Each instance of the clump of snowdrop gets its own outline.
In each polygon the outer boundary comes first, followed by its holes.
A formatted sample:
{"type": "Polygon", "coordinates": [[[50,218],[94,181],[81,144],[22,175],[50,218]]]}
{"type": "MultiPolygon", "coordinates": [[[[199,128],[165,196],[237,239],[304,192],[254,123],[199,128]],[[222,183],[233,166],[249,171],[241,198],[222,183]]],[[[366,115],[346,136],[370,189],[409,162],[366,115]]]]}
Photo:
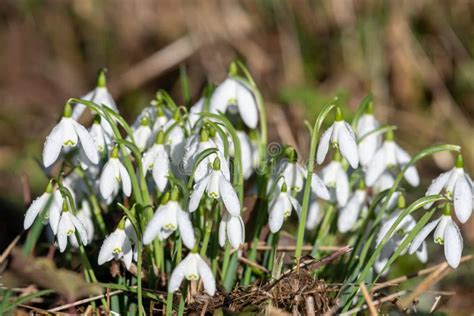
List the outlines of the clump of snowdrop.
{"type": "MultiPolygon", "coordinates": [[[[462,237],[453,215],[463,224],[469,220],[473,207],[473,184],[464,167],[459,146],[439,144],[412,157],[394,141],[393,128],[380,124],[374,114],[373,101],[363,102],[357,113],[353,131],[342,115],[341,104],[329,103],[321,112],[311,133],[311,143],[308,157],[299,157],[295,148],[283,144],[275,155],[268,146],[266,116],[261,95],[245,67],[239,63],[232,63],[228,78],[215,88],[209,85],[189,110],[177,104],[161,89],[130,125],[121,117],[114,101],[106,87],[105,72],[100,72],[95,89],[81,99],[72,99],[66,103],[63,116],[47,138],[43,150],[43,164],[48,170],[50,179],[45,191],[31,203],[25,214],[24,229],[49,225],[61,253],[66,252],[68,260],[80,255],[86,278],[103,282],[104,274],[97,275],[88,261],[94,256],[102,272],[108,271],[105,263],[115,260],[123,262],[127,270],[115,269],[122,285],[136,285],[138,310],[144,310],[144,280],[152,290],[168,290],[167,306],[174,306],[173,296],[186,278],[191,284],[182,288],[184,302],[202,290],[208,295],[215,295],[217,286],[230,290],[238,283],[244,286],[269,276],[255,270],[279,272],[293,267],[285,261],[276,266],[280,232],[286,231],[295,236],[294,255],[299,261],[304,247],[317,259],[326,255],[320,246],[351,245],[353,254],[338,258],[346,269],[335,276],[328,270],[328,280],[353,284],[367,283],[373,270],[379,278],[388,272],[393,259],[408,252],[416,255],[421,262],[426,262],[428,257],[425,239],[434,230],[434,243],[443,244],[447,262],[454,268],[459,265],[463,246],[462,237]],[[436,178],[429,187],[425,196],[407,203],[402,193],[421,182],[415,164],[421,158],[438,151],[452,151],[459,155],[454,168],[436,178]],[[93,122],[81,125],[77,121],[87,106],[94,116],[93,122]],[[325,120],[331,125],[320,137],[320,124],[325,120]],[[298,230],[288,223],[294,211],[298,230]],[[333,155],[324,166],[320,166],[330,151],[333,155]],[[332,122],[325,116],[332,111],[336,115],[332,122]],[[443,206],[445,211],[428,221],[443,206]],[[410,187],[401,181],[402,173],[410,187]],[[57,162],[58,168],[48,168],[57,162]],[[267,233],[266,241],[260,239],[267,233]]],[[[356,287],[347,287],[355,301],[362,299],[356,287]]],[[[341,304],[347,310],[353,302],[351,297],[341,304]]]]}

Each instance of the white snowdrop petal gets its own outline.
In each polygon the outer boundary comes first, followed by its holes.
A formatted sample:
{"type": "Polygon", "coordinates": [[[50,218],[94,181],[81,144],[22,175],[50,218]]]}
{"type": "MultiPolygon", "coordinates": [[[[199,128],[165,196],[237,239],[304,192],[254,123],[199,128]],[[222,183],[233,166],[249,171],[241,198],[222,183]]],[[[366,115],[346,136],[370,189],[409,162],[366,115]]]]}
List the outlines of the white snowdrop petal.
{"type": "Polygon", "coordinates": [[[25,230],[29,228],[33,223],[39,214],[46,204],[48,200],[51,195],[47,193],[43,193],[40,197],[36,198],[31,204],[25,214],[24,222],[24,226],[23,224],[25,230]]]}
{"type": "MultiPolygon", "coordinates": [[[[410,166],[406,171],[404,175],[405,178],[409,184],[415,187],[419,185],[419,181],[420,182],[418,173],[415,167],[414,166],[410,166]]],[[[400,165],[402,169],[411,159],[410,155],[405,151],[397,145],[395,143],[395,153],[397,160],[400,165]]]]}
{"type": "Polygon", "coordinates": [[[295,198],[289,195],[288,196],[289,200],[293,209],[294,209],[298,216],[299,218],[301,214],[301,206],[298,200],[295,198]]]}
{"type": "Polygon", "coordinates": [[[459,229],[456,224],[451,220],[447,225],[445,230],[444,239],[444,251],[446,259],[449,265],[453,268],[457,268],[459,265],[462,253],[463,247],[463,240],[459,229]]]}
{"type": "Polygon", "coordinates": [[[178,208],[177,212],[177,216],[179,229],[181,237],[183,241],[183,244],[189,249],[193,249],[195,245],[195,241],[194,230],[190,219],[189,214],[178,208]]]}
{"type": "Polygon", "coordinates": [[[188,206],[189,210],[190,213],[194,212],[199,206],[200,201],[207,186],[210,180],[210,174],[195,184],[192,192],[190,198],[188,206]]]}
{"type": "MultiPolygon", "coordinates": [[[[425,196],[428,196],[438,194],[442,191],[443,188],[446,184],[449,178],[452,171],[451,171],[440,174],[437,178],[434,179],[428,188],[426,193],[425,196]]],[[[425,210],[426,209],[430,208],[433,203],[429,203],[424,206],[425,210]]]]}
{"type": "Polygon", "coordinates": [[[43,163],[46,168],[50,167],[57,159],[61,151],[63,144],[64,123],[62,119],[53,129],[49,135],[48,135],[44,144],[43,155],[43,163]]]}
{"type": "Polygon", "coordinates": [[[106,163],[104,167],[100,178],[99,185],[100,192],[103,198],[105,199],[109,198],[112,194],[116,185],[115,172],[116,172],[114,163],[113,158],[106,163]]]}
{"type": "Polygon", "coordinates": [[[98,264],[101,265],[113,259],[113,252],[115,244],[114,245],[115,238],[115,232],[105,238],[104,242],[103,242],[98,255],[98,264]]]}
{"type": "Polygon", "coordinates": [[[464,175],[460,175],[457,180],[454,189],[454,194],[453,198],[454,202],[454,210],[457,217],[461,223],[466,223],[469,219],[471,215],[473,207],[473,198],[471,186],[470,184],[464,175]]]}
{"type": "Polygon", "coordinates": [[[80,124],[73,120],[72,120],[75,132],[76,132],[80,141],[80,143],[84,152],[87,157],[93,164],[97,164],[99,161],[99,155],[97,150],[96,145],[91,136],[85,128],[80,124]]]}
{"type": "Polygon", "coordinates": [[[319,217],[319,211],[320,209],[319,204],[317,201],[313,201],[310,205],[308,210],[308,214],[306,224],[306,229],[311,230],[313,229],[317,226],[319,217]]]}
{"type": "Polygon", "coordinates": [[[257,127],[258,119],[258,111],[256,102],[254,96],[251,91],[242,85],[243,84],[238,83],[237,90],[237,104],[239,111],[239,113],[243,121],[249,128],[254,129],[257,127]]]}
{"type": "Polygon", "coordinates": [[[165,150],[164,149],[159,151],[158,151],[152,172],[153,178],[159,190],[162,192],[164,191],[167,185],[168,181],[168,176],[170,167],[169,164],[169,158],[165,150]]]}
{"type": "Polygon", "coordinates": [[[126,238],[123,244],[123,255],[121,259],[122,261],[125,265],[128,271],[130,269],[132,262],[134,254],[133,251],[132,246],[129,240],[127,239],[126,238]]]}
{"type": "Polygon", "coordinates": [[[239,216],[231,216],[227,223],[227,233],[231,247],[234,249],[238,249],[243,241],[242,228],[243,223],[241,217],[239,216]]]}
{"type": "Polygon", "coordinates": [[[412,254],[416,252],[430,233],[433,231],[438,224],[440,220],[440,218],[438,219],[433,221],[429,223],[419,231],[419,232],[413,240],[410,245],[409,250],[409,254],[412,254]]]}
{"type": "Polygon", "coordinates": [[[358,150],[360,163],[363,166],[368,166],[376,152],[379,143],[377,135],[370,135],[361,140],[358,146],[358,150]]]}
{"type": "Polygon", "coordinates": [[[185,276],[186,271],[189,270],[189,266],[191,262],[190,258],[191,260],[190,253],[184,260],[179,263],[173,271],[169,280],[168,287],[168,292],[173,293],[178,290],[185,276]]]}
{"type": "Polygon", "coordinates": [[[350,125],[345,122],[344,123],[339,130],[338,135],[338,140],[339,148],[343,157],[348,161],[352,168],[356,169],[359,164],[359,158],[357,144],[355,139],[354,134],[350,125]]]}
{"type": "Polygon", "coordinates": [[[76,230],[78,232],[83,245],[87,245],[89,241],[88,239],[87,232],[84,225],[76,216],[72,215],[70,216],[72,223],[73,223],[76,230]]]}
{"type": "Polygon", "coordinates": [[[230,99],[236,98],[236,88],[237,88],[235,80],[228,78],[217,87],[213,93],[210,100],[210,106],[209,108],[211,113],[216,113],[220,112],[225,113],[230,99]]]}
{"type": "Polygon", "coordinates": [[[66,249],[68,236],[64,233],[62,232],[58,232],[57,237],[58,244],[60,252],[62,253],[66,249]]]}
{"type": "Polygon", "coordinates": [[[220,175],[219,182],[219,187],[220,195],[228,212],[233,216],[240,216],[240,212],[241,208],[239,199],[233,187],[229,181],[222,175],[220,175]]]}
{"type": "Polygon", "coordinates": [[[224,247],[226,243],[227,236],[226,231],[226,222],[224,219],[220,221],[218,231],[218,237],[219,245],[222,247],[224,247]]]}
{"type": "Polygon", "coordinates": [[[272,204],[270,209],[269,218],[269,227],[271,232],[274,233],[278,232],[281,228],[283,224],[285,207],[284,199],[280,197],[277,197],[272,204]]]}
{"type": "Polygon", "coordinates": [[[203,283],[204,288],[206,293],[212,296],[215,294],[216,288],[216,284],[215,279],[211,270],[207,263],[199,256],[195,259],[197,259],[197,265],[198,271],[203,283]]]}
{"type": "Polygon", "coordinates": [[[416,256],[421,263],[426,263],[428,259],[428,254],[426,242],[423,242],[416,252],[416,256]]]}
{"type": "Polygon", "coordinates": [[[336,195],[338,203],[341,206],[345,206],[347,203],[349,196],[350,189],[349,188],[349,181],[347,175],[341,166],[336,179],[336,195]]]}
{"type": "Polygon", "coordinates": [[[375,183],[384,172],[386,168],[386,166],[383,147],[382,149],[381,147],[376,153],[370,164],[368,166],[367,171],[365,176],[365,180],[366,184],[370,187],[374,185],[375,183]]]}
{"type": "Polygon", "coordinates": [[[330,199],[330,193],[324,182],[319,176],[314,173],[313,173],[311,181],[311,188],[314,194],[321,198],[321,199],[328,200],[330,199]]]}
{"type": "Polygon", "coordinates": [[[118,165],[117,163],[119,169],[122,186],[122,189],[125,195],[128,197],[131,195],[132,188],[131,185],[131,180],[129,175],[126,169],[120,161],[118,161],[118,165]]]}
{"type": "Polygon", "coordinates": [[[152,242],[158,234],[162,227],[164,221],[165,221],[167,213],[164,211],[164,207],[160,205],[150,221],[147,225],[143,234],[143,236],[142,240],[144,245],[149,245],[147,244],[153,243],[152,242]]]}
{"type": "Polygon", "coordinates": [[[354,226],[359,216],[360,210],[361,210],[361,206],[359,202],[356,194],[354,194],[349,201],[346,206],[342,209],[338,219],[338,230],[343,233],[350,231],[354,226]]]}
{"type": "MultiPolygon", "coordinates": [[[[59,205],[55,198],[51,203],[49,210],[49,222],[51,229],[55,235],[57,231],[61,215],[62,203],[62,201],[59,205]]],[[[55,191],[59,194],[60,195],[59,191],[55,191]]]]}
{"type": "Polygon", "coordinates": [[[318,146],[317,151],[316,160],[318,164],[322,164],[324,161],[328,151],[332,134],[334,128],[334,124],[330,127],[323,133],[318,146]]]}

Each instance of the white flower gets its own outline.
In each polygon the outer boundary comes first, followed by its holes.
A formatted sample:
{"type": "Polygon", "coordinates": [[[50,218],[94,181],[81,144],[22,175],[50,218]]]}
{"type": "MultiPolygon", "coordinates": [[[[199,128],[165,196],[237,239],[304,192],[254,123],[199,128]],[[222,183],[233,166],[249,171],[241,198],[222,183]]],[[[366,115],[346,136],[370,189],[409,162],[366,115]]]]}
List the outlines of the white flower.
{"type": "Polygon", "coordinates": [[[226,243],[226,240],[229,240],[230,246],[235,249],[237,249],[244,243],[245,237],[245,227],[241,216],[233,216],[224,210],[224,212],[221,221],[219,225],[219,243],[221,247],[224,247],[226,243]]]}
{"type": "Polygon", "coordinates": [[[338,218],[338,230],[343,233],[350,231],[354,226],[362,210],[367,207],[367,194],[365,188],[360,188],[354,192],[354,193],[348,201],[348,202],[342,209],[340,214],[338,218]]]}
{"type": "MultiPolygon", "coordinates": [[[[81,207],[78,211],[76,215],[77,219],[83,224],[87,234],[87,239],[89,242],[92,241],[94,234],[94,224],[91,217],[92,215],[90,209],[89,203],[85,200],[84,199],[81,203],[81,207]]],[[[76,248],[80,246],[77,239],[75,235],[71,235],[70,241],[72,246],[76,248]]]]}
{"type": "Polygon", "coordinates": [[[131,264],[135,256],[133,246],[137,242],[137,238],[136,233],[131,223],[128,219],[122,219],[114,232],[106,237],[103,243],[99,252],[98,259],[98,264],[101,265],[113,259],[117,260],[121,260],[125,265],[127,269],[130,269],[131,264]]]}
{"type": "Polygon", "coordinates": [[[176,165],[179,166],[183,158],[185,152],[185,148],[186,140],[184,130],[178,121],[179,119],[179,112],[177,111],[174,117],[169,120],[163,127],[163,130],[166,131],[170,129],[167,139],[167,145],[169,145],[169,151],[172,162],[176,165]]]}
{"type": "Polygon", "coordinates": [[[294,209],[299,217],[301,211],[301,207],[299,203],[287,190],[286,184],[283,184],[281,190],[279,194],[274,196],[271,202],[268,210],[269,212],[269,227],[271,232],[274,233],[278,232],[281,228],[283,224],[284,220],[290,216],[293,209],[294,209]]]}
{"type": "Polygon", "coordinates": [[[350,191],[349,190],[349,180],[347,175],[340,161],[336,160],[332,160],[322,171],[322,179],[329,189],[331,194],[331,198],[332,202],[337,201],[340,207],[345,206],[348,200],[350,191]]]}
{"type": "Polygon", "coordinates": [[[374,182],[373,189],[374,193],[378,193],[391,188],[393,185],[395,181],[395,179],[393,175],[390,171],[384,171],[382,174],[375,183],[374,182]]]}
{"type": "Polygon", "coordinates": [[[85,128],[73,119],[71,117],[71,109],[69,104],[66,104],[64,115],[57,125],[53,129],[45,141],[43,153],[43,163],[46,168],[52,165],[57,159],[63,147],[66,149],[75,148],[79,143],[81,148],[87,157],[93,164],[97,164],[99,160],[99,156],[93,139],[85,128]]]}
{"type": "Polygon", "coordinates": [[[368,135],[367,134],[372,132],[378,128],[379,124],[370,110],[362,115],[357,123],[356,132],[358,139],[362,139],[358,145],[358,149],[360,164],[365,167],[370,163],[377,149],[380,145],[381,141],[381,136],[375,133],[368,135]]]}
{"type": "Polygon", "coordinates": [[[100,179],[99,185],[101,194],[104,199],[107,199],[111,197],[115,197],[118,193],[121,186],[123,191],[126,196],[130,196],[131,192],[131,180],[129,175],[126,169],[123,165],[118,158],[118,149],[116,146],[112,152],[112,153],[110,158],[104,166],[100,179]]]}
{"type": "Polygon", "coordinates": [[[54,234],[56,234],[61,214],[61,210],[63,205],[63,199],[61,194],[59,190],[55,190],[53,193],[52,184],[50,181],[44,193],[33,201],[25,214],[24,223],[24,230],[28,229],[33,223],[41,211],[46,209],[48,206],[47,212],[48,212],[46,217],[54,234]]]}
{"type": "MultiPolygon", "coordinates": [[[[386,170],[395,167],[403,168],[411,159],[407,152],[400,148],[393,140],[393,133],[388,131],[386,139],[383,143],[381,148],[378,149],[370,164],[369,163],[365,178],[367,186],[373,186],[379,178],[386,170]]],[[[410,166],[404,174],[405,179],[413,186],[419,186],[419,177],[416,169],[414,166],[410,166]]]]}
{"type": "Polygon", "coordinates": [[[219,85],[211,96],[210,105],[210,112],[215,113],[221,112],[225,113],[230,106],[231,111],[239,113],[243,121],[249,128],[253,129],[257,127],[258,121],[258,109],[255,97],[250,89],[242,82],[233,78],[228,78],[219,85]]]}
{"type": "Polygon", "coordinates": [[[193,227],[190,218],[189,213],[183,211],[177,200],[178,198],[177,191],[173,190],[171,194],[171,200],[169,200],[169,192],[167,197],[165,197],[161,204],[157,209],[153,217],[147,225],[143,237],[143,244],[150,244],[157,235],[160,240],[168,238],[174,231],[178,230],[185,246],[191,250],[195,244],[195,239],[193,227]]]}
{"type": "Polygon", "coordinates": [[[94,122],[89,130],[89,134],[90,134],[93,140],[96,145],[98,152],[101,153],[108,152],[112,147],[112,140],[110,136],[106,133],[104,131],[100,124],[101,120],[100,116],[97,115],[94,120],[94,122]]]}
{"type": "Polygon", "coordinates": [[[202,113],[204,109],[204,98],[202,97],[190,108],[189,113],[188,120],[190,127],[194,127],[197,122],[201,116],[200,117],[199,113],[202,113]]]}
{"type": "MultiPolygon", "coordinates": [[[[253,170],[253,146],[248,135],[243,131],[238,130],[236,133],[239,139],[240,143],[241,158],[242,168],[242,173],[245,180],[249,179],[252,174],[253,170]]],[[[233,156],[235,155],[233,146],[231,146],[233,156]]]]}
{"type": "Polygon", "coordinates": [[[427,224],[418,234],[412,242],[409,249],[409,253],[411,254],[418,250],[428,235],[436,228],[434,235],[434,242],[438,244],[444,245],[444,254],[449,265],[453,268],[457,268],[460,262],[463,246],[463,240],[459,229],[455,222],[452,220],[451,215],[442,215],[441,217],[427,224]]]}
{"type": "Polygon", "coordinates": [[[141,120],[140,125],[136,128],[133,129],[133,136],[136,145],[141,152],[144,151],[148,144],[151,136],[152,135],[152,131],[148,117],[144,116],[141,120]]]}
{"type": "Polygon", "coordinates": [[[64,252],[66,248],[69,237],[70,239],[76,232],[78,232],[80,239],[83,245],[87,245],[89,241],[86,229],[81,221],[66,208],[65,210],[64,208],[59,221],[57,233],[57,240],[59,247],[60,252],[64,252]]]}
{"type": "Polygon", "coordinates": [[[195,168],[194,175],[194,179],[197,183],[211,171],[213,162],[216,158],[220,158],[221,170],[228,180],[230,176],[229,166],[222,152],[223,151],[222,146],[218,146],[214,140],[209,138],[209,134],[204,127],[198,135],[191,136],[187,141],[185,147],[185,153],[183,159],[183,164],[184,170],[187,175],[191,175],[194,167],[195,168]],[[218,152],[212,153],[207,156],[195,166],[198,156],[204,151],[211,148],[216,148],[218,152]]]}
{"type": "MultiPolygon", "coordinates": [[[[118,113],[117,107],[113,99],[106,86],[106,81],[105,74],[102,70],[98,76],[97,83],[97,87],[85,95],[81,97],[81,99],[93,102],[100,106],[105,106],[111,109],[115,112],[118,113]]],[[[73,119],[77,120],[81,116],[84,111],[86,107],[84,104],[79,103],[75,105],[74,110],[72,114],[73,119]]],[[[102,127],[109,136],[113,136],[113,132],[112,128],[107,120],[104,119],[100,121],[102,127]]]]}
{"type": "Polygon", "coordinates": [[[308,213],[306,223],[306,229],[311,230],[312,230],[316,227],[320,220],[321,219],[320,214],[320,205],[319,201],[315,198],[312,198],[308,209],[308,213]]]}
{"type": "Polygon", "coordinates": [[[341,154],[349,163],[354,169],[358,167],[359,163],[359,158],[356,140],[354,133],[351,126],[343,120],[342,114],[339,108],[337,110],[335,122],[323,133],[318,146],[316,158],[318,164],[322,164],[324,161],[329,148],[330,142],[334,148],[338,148],[341,154]]]}
{"type": "Polygon", "coordinates": [[[232,185],[226,175],[222,172],[220,158],[215,158],[212,169],[209,174],[194,185],[193,191],[190,197],[189,206],[189,212],[194,212],[198,207],[204,191],[206,191],[208,196],[213,199],[221,199],[230,214],[234,216],[239,216],[241,208],[239,199],[232,185]]]}
{"type": "Polygon", "coordinates": [[[198,281],[201,277],[205,292],[211,296],[215,295],[216,288],[216,284],[215,279],[209,266],[201,257],[198,253],[190,253],[176,267],[172,273],[169,282],[168,288],[168,292],[173,293],[178,290],[184,278],[190,281],[198,281]]]}
{"type": "Polygon", "coordinates": [[[169,156],[163,144],[164,140],[164,134],[161,130],[157,135],[157,139],[155,143],[149,150],[144,153],[143,158],[143,167],[145,176],[148,171],[152,171],[152,176],[156,184],[158,189],[162,192],[164,191],[168,183],[168,178],[170,170],[170,161],[169,156]]]}
{"type": "MultiPolygon", "coordinates": [[[[426,192],[426,196],[438,194],[445,189],[447,196],[453,200],[455,214],[461,223],[466,223],[470,217],[473,209],[473,190],[469,176],[464,172],[462,157],[459,155],[457,159],[456,166],[448,172],[443,173],[435,179],[433,181],[426,192]]],[[[428,208],[432,205],[429,204],[424,207],[428,208]]]]}

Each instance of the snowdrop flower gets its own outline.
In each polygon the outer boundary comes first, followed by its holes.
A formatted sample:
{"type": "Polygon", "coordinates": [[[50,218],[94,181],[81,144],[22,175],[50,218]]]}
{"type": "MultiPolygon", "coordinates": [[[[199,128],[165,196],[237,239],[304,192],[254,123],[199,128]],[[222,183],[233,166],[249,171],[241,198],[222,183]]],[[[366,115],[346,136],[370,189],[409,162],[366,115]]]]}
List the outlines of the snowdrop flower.
{"type": "Polygon", "coordinates": [[[360,141],[358,145],[358,150],[360,162],[361,166],[367,167],[370,162],[374,156],[377,149],[380,145],[381,141],[380,135],[374,133],[367,135],[379,127],[379,122],[375,118],[373,114],[373,104],[374,103],[370,102],[365,113],[362,115],[357,123],[356,129],[356,133],[360,141]]]}
{"type": "Polygon", "coordinates": [[[48,207],[47,211],[47,215],[45,219],[48,219],[51,228],[54,234],[56,234],[60,218],[62,205],[63,205],[63,198],[59,190],[53,190],[52,179],[48,184],[44,193],[33,201],[25,214],[24,223],[24,228],[25,230],[31,227],[31,226],[41,211],[46,209],[48,207]]]}
{"type": "Polygon", "coordinates": [[[198,281],[201,277],[205,292],[211,296],[215,295],[216,287],[216,282],[211,270],[207,263],[203,260],[199,254],[195,252],[191,252],[176,267],[172,273],[169,282],[168,288],[168,292],[173,293],[178,290],[184,278],[190,281],[198,281]]]}
{"type": "Polygon", "coordinates": [[[210,198],[215,199],[221,199],[229,213],[233,216],[239,216],[241,208],[237,194],[225,173],[221,169],[221,162],[219,158],[215,158],[211,172],[194,185],[194,189],[190,196],[189,207],[189,212],[194,212],[198,207],[204,191],[205,191],[210,198]]]}
{"type": "Polygon", "coordinates": [[[301,207],[299,203],[295,198],[291,196],[290,192],[288,192],[287,187],[284,182],[281,186],[281,190],[279,194],[273,197],[272,201],[270,202],[269,213],[269,227],[271,232],[274,233],[278,232],[281,228],[283,224],[284,220],[290,216],[293,209],[294,209],[299,217],[301,211],[301,207]]]}
{"type": "MultiPolygon", "coordinates": [[[[397,240],[390,239],[385,245],[382,249],[381,253],[377,258],[374,264],[374,268],[377,273],[381,273],[382,276],[386,276],[390,270],[388,269],[383,270],[390,258],[400,245],[401,243],[399,239],[397,240]]],[[[427,247],[424,241],[418,250],[417,250],[415,254],[418,260],[422,263],[426,263],[428,259],[427,247]]],[[[402,253],[402,254],[406,254],[406,250],[402,253]]]]}
{"type": "MultiPolygon", "coordinates": [[[[277,178],[283,177],[285,185],[289,186],[292,192],[300,192],[303,188],[307,174],[307,170],[299,164],[297,162],[297,154],[294,148],[290,147],[285,148],[284,154],[288,160],[283,165],[279,173],[277,178]]],[[[317,196],[325,200],[330,200],[330,194],[323,180],[313,173],[311,180],[311,188],[313,193],[317,196]]],[[[273,179],[268,183],[270,188],[273,184],[273,179]]],[[[284,184],[280,180],[277,184],[284,184]]]]}
{"type": "Polygon", "coordinates": [[[110,158],[104,166],[100,179],[99,185],[101,194],[104,199],[107,199],[111,197],[115,197],[118,193],[121,186],[123,192],[126,196],[130,196],[131,192],[131,180],[129,175],[126,169],[123,165],[118,158],[119,154],[117,145],[112,151],[110,158]]]}
{"type": "Polygon", "coordinates": [[[129,219],[122,218],[114,232],[106,237],[99,252],[98,259],[98,264],[101,265],[113,259],[122,261],[125,265],[127,269],[129,269],[135,256],[133,248],[136,243],[137,239],[136,233],[129,219]]]}
{"type": "Polygon", "coordinates": [[[152,134],[152,131],[148,117],[145,116],[141,119],[140,124],[137,128],[133,130],[133,137],[138,148],[141,152],[147,147],[150,138],[152,134]]]}
{"type": "Polygon", "coordinates": [[[463,246],[463,240],[460,231],[458,227],[451,217],[450,206],[448,203],[441,217],[427,224],[417,235],[412,242],[409,248],[409,253],[411,254],[419,250],[427,236],[436,228],[434,235],[434,242],[441,245],[444,245],[444,252],[446,260],[452,268],[457,268],[460,262],[463,246]]]}
{"type": "MultiPolygon", "coordinates": [[[[403,168],[411,159],[407,152],[400,148],[394,141],[393,131],[387,131],[386,138],[381,147],[377,151],[371,162],[368,166],[365,179],[368,186],[373,186],[378,179],[385,171],[395,167],[403,168]]],[[[416,169],[414,166],[410,166],[403,175],[410,185],[415,186],[419,186],[419,177],[416,169]]]]}
{"type": "Polygon", "coordinates": [[[60,252],[64,252],[67,245],[68,239],[72,239],[77,230],[81,241],[82,245],[87,245],[89,241],[86,229],[83,224],[75,215],[70,212],[66,200],[63,203],[63,210],[59,222],[57,232],[57,240],[59,247],[60,252]]]}
{"type": "Polygon", "coordinates": [[[324,182],[329,189],[331,194],[331,200],[336,201],[341,207],[346,205],[349,197],[349,180],[347,175],[341,162],[340,155],[337,150],[334,156],[334,160],[329,163],[322,171],[322,178],[324,182]]]}
{"type": "Polygon", "coordinates": [[[94,142],[99,153],[102,154],[108,152],[112,147],[112,140],[110,136],[106,133],[104,131],[100,124],[101,124],[101,119],[99,115],[95,115],[94,121],[90,129],[89,128],[89,133],[91,136],[94,142]]]}
{"type": "MultiPolygon", "coordinates": [[[[254,129],[257,127],[258,121],[258,108],[255,96],[248,86],[243,81],[230,77],[229,77],[216,88],[210,99],[210,112],[215,113],[221,112],[224,113],[229,109],[230,111],[239,113],[243,121],[249,128],[254,129]]],[[[230,74],[236,73],[235,66],[231,65],[230,74]]]]}
{"type": "MultiPolygon", "coordinates": [[[[89,204],[85,199],[81,203],[81,207],[78,211],[76,215],[77,219],[83,224],[87,234],[87,239],[89,242],[92,241],[94,234],[94,224],[91,217],[92,216],[89,204]]],[[[71,235],[70,241],[72,246],[78,249],[79,245],[79,244],[77,239],[75,235],[71,235]]]]}
{"type": "Polygon", "coordinates": [[[82,149],[87,157],[93,164],[97,164],[99,160],[99,156],[95,144],[93,140],[85,128],[73,119],[71,117],[71,105],[67,103],[64,111],[64,115],[57,125],[53,129],[45,141],[43,153],[43,163],[46,168],[50,167],[57,159],[63,147],[66,149],[75,148],[80,144],[80,149],[82,149]]]}
{"type": "MultiPolygon", "coordinates": [[[[244,131],[238,130],[237,129],[236,133],[240,143],[241,158],[242,166],[242,173],[245,180],[249,179],[252,174],[253,170],[253,146],[249,137],[244,131]]],[[[232,144],[231,149],[231,153],[233,157],[235,155],[234,151],[234,147],[232,144]]]]}
{"type": "MultiPolygon", "coordinates": [[[[461,223],[466,223],[470,217],[473,209],[473,190],[469,176],[465,173],[463,160],[461,155],[457,155],[456,164],[454,168],[447,172],[443,173],[434,180],[429,187],[426,193],[426,196],[438,194],[445,190],[447,197],[453,200],[455,214],[461,223]]],[[[431,204],[425,206],[425,208],[429,208],[431,204]]]]}
{"type": "Polygon", "coordinates": [[[391,188],[393,185],[395,181],[395,177],[392,173],[388,171],[384,171],[382,174],[374,184],[373,187],[373,192],[378,193],[391,188]]]}
{"type": "Polygon", "coordinates": [[[188,121],[190,125],[190,127],[194,127],[201,116],[198,114],[201,113],[204,111],[204,101],[205,103],[204,97],[202,97],[192,106],[191,107],[189,111],[188,121]]]}
{"type": "Polygon", "coordinates": [[[226,211],[224,211],[221,221],[219,225],[219,243],[221,247],[225,246],[227,239],[232,248],[237,249],[244,243],[245,237],[245,227],[241,216],[233,216],[226,211]]]}
{"type": "Polygon", "coordinates": [[[341,209],[341,212],[338,218],[338,229],[341,233],[345,233],[351,230],[354,226],[358,218],[360,213],[365,209],[367,209],[367,193],[365,188],[365,184],[361,180],[359,187],[353,194],[346,205],[341,209]]]}
{"type": "Polygon", "coordinates": [[[183,158],[185,150],[185,146],[186,142],[185,133],[183,128],[180,124],[180,115],[178,109],[172,118],[168,120],[168,122],[163,126],[163,130],[167,131],[169,130],[168,136],[167,140],[168,140],[169,151],[172,161],[175,165],[179,166],[183,158]]]}
{"type": "Polygon", "coordinates": [[[339,149],[341,154],[349,163],[354,169],[358,167],[359,163],[359,158],[356,140],[354,133],[351,126],[343,120],[343,116],[340,108],[337,108],[335,122],[323,133],[318,146],[316,158],[318,164],[322,164],[324,161],[329,148],[330,142],[333,147],[339,149]]]}
{"type": "MultiPolygon", "coordinates": [[[[93,102],[100,106],[105,106],[111,109],[115,112],[118,113],[117,107],[113,99],[106,86],[106,78],[105,73],[102,69],[99,74],[97,80],[97,84],[96,88],[85,95],[81,97],[81,99],[93,102]]],[[[79,119],[86,107],[85,104],[77,103],[72,114],[72,118],[75,120],[79,119]]],[[[101,120],[101,126],[109,136],[113,136],[113,132],[112,128],[107,120],[101,120]]]]}
{"type": "Polygon", "coordinates": [[[186,174],[191,175],[194,167],[194,179],[197,183],[211,171],[213,161],[217,158],[219,158],[221,162],[221,170],[227,179],[231,178],[228,164],[221,150],[222,147],[217,145],[215,141],[208,136],[210,136],[206,128],[202,128],[199,136],[189,138],[185,148],[186,151],[183,158],[183,166],[186,174]],[[204,151],[211,148],[216,148],[217,152],[208,155],[196,166],[194,166],[199,155],[204,151]]]}
{"type": "Polygon", "coordinates": [[[148,171],[152,171],[152,176],[156,184],[158,189],[162,192],[164,191],[168,183],[168,177],[170,170],[170,161],[169,156],[164,146],[164,141],[165,135],[163,131],[159,131],[157,135],[155,144],[143,155],[143,167],[145,176],[148,171]]]}
{"type": "Polygon", "coordinates": [[[147,225],[143,237],[143,243],[146,245],[152,242],[157,235],[160,240],[168,238],[174,231],[178,230],[185,246],[190,249],[194,248],[195,242],[194,230],[190,218],[189,213],[183,211],[178,201],[179,195],[178,188],[174,187],[171,193],[167,192],[164,196],[160,206],[157,209],[153,217],[147,225]]]}

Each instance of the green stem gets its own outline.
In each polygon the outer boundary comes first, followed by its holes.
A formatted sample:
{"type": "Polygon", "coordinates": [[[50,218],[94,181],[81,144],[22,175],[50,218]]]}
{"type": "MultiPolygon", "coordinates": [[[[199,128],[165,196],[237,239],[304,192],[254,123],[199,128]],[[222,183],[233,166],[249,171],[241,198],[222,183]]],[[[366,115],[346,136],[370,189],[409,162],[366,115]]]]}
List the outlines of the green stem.
{"type": "Polygon", "coordinates": [[[301,255],[304,238],[305,229],[310,197],[311,189],[311,183],[313,172],[317,147],[319,139],[319,132],[323,122],[326,117],[332,109],[336,107],[335,100],[331,100],[329,103],[324,106],[322,110],[319,114],[315,123],[311,137],[310,151],[308,159],[308,166],[307,173],[304,186],[304,193],[303,197],[301,213],[299,221],[298,231],[297,236],[297,242],[295,252],[295,256],[297,261],[301,255]]]}
{"type": "Polygon", "coordinates": [[[137,264],[137,290],[138,296],[137,294],[138,302],[138,315],[142,315],[142,313],[144,313],[143,303],[142,286],[142,245],[141,241],[138,241],[137,245],[138,249],[137,248],[138,253],[137,264]]]}

